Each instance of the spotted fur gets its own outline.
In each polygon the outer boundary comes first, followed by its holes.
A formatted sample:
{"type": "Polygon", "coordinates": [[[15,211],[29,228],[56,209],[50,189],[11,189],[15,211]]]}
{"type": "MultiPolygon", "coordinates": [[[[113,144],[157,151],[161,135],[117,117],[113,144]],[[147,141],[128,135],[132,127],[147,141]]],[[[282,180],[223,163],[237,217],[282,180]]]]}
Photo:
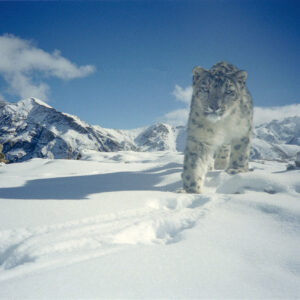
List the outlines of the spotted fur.
{"type": "Polygon", "coordinates": [[[248,164],[253,124],[252,120],[253,114],[251,97],[246,87],[247,72],[238,69],[234,66],[225,62],[220,62],[213,66],[210,70],[206,70],[200,67],[193,68],[193,94],[188,124],[187,139],[184,161],[184,168],[182,176],[184,189],[188,192],[193,193],[201,193],[206,173],[209,167],[210,162],[215,158],[214,165],[215,169],[224,169],[231,174],[248,171],[248,164]]]}

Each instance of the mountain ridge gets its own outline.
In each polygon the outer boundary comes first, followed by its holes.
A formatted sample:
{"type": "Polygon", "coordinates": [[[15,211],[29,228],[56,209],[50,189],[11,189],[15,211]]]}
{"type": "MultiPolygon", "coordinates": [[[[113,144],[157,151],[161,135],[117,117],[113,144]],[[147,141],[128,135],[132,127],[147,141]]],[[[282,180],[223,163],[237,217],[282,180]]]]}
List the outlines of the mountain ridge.
{"type": "MultiPolygon", "coordinates": [[[[10,162],[24,161],[35,157],[46,158],[80,159],[84,150],[91,150],[105,152],[130,151],[184,151],[186,128],[182,126],[174,126],[164,123],[158,123],[132,130],[112,129],[104,128],[98,125],[90,125],[76,116],[58,111],[41,100],[34,98],[27,98],[15,103],[6,103],[0,107],[0,143],[4,145],[3,152],[10,162]]],[[[283,120],[273,120],[255,127],[251,153],[251,159],[289,160],[293,158],[300,149],[300,117],[288,117],[283,120]]]]}

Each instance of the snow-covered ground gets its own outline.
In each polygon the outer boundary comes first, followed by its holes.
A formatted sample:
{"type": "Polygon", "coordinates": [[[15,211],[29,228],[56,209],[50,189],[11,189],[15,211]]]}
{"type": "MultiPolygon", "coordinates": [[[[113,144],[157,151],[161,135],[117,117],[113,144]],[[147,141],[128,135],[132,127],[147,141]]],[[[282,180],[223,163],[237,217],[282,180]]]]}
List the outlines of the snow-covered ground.
{"type": "Polygon", "coordinates": [[[84,153],[82,161],[35,159],[26,162],[0,166],[0,299],[28,299],[147,298],[294,298],[298,298],[300,294],[300,170],[286,171],[286,164],[275,162],[251,162],[252,172],[231,176],[219,171],[209,172],[203,195],[177,193],[181,186],[182,154],[174,152],[140,152],[97,153],[92,151],[84,153]]]}

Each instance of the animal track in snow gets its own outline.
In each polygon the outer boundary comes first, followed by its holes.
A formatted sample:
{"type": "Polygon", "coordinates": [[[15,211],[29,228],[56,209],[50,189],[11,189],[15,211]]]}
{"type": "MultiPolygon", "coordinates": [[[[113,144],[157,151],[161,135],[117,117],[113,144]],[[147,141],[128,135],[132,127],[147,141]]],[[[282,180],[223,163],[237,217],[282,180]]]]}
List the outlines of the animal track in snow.
{"type": "Polygon", "coordinates": [[[118,214],[113,214],[85,219],[56,225],[25,229],[14,230],[2,232],[0,236],[0,280],[16,276],[25,272],[46,268],[65,265],[75,262],[89,259],[119,250],[129,245],[143,244],[147,245],[156,244],[165,245],[181,241],[183,237],[183,231],[194,227],[199,219],[208,212],[207,205],[211,203],[211,198],[203,195],[183,195],[174,199],[152,199],[145,208],[123,212],[118,214]]]}

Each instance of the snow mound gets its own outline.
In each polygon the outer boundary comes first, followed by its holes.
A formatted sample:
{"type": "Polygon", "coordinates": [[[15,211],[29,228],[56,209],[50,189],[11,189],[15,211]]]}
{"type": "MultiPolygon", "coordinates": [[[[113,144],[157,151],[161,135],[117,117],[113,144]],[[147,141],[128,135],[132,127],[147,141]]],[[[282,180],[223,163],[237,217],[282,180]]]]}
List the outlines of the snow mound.
{"type": "Polygon", "coordinates": [[[287,187],[275,180],[269,178],[265,178],[262,174],[261,176],[254,174],[240,174],[232,177],[225,181],[218,187],[217,192],[227,194],[240,194],[245,193],[246,190],[250,190],[260,192],[266,192],[272,194],[278,193],[282,193],[287,191],[287,187]]]}

